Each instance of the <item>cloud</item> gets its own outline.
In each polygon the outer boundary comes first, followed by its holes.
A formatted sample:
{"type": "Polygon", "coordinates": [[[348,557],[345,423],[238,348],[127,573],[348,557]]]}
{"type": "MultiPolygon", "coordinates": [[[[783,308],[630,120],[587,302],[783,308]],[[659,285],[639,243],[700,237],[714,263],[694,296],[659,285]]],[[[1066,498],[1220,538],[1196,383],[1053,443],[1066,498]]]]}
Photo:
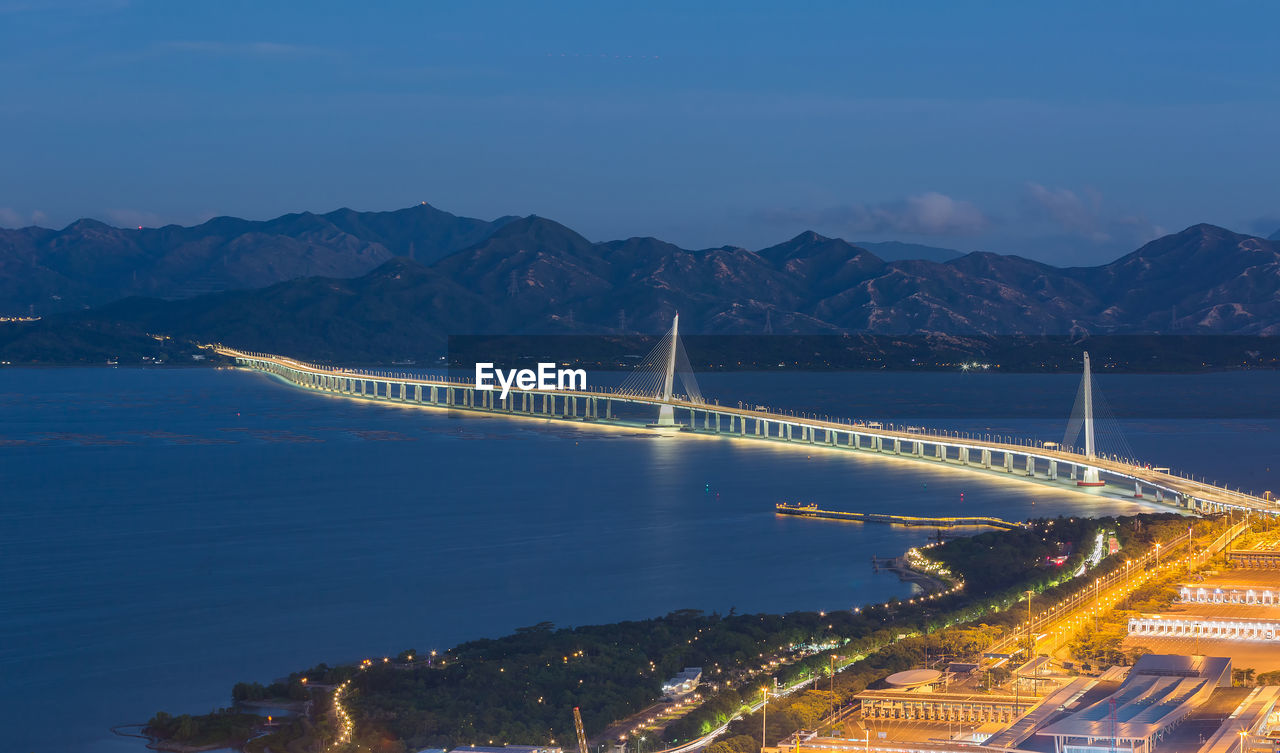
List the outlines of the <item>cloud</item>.
{"type": "Polygon", "coordinates": [[[164,224],[159,215],[151,212],[129,209],[111,209],[104,212],[108,219],[115,225],[123,227],[135,227],[139,226],[158,227],[164,224]]]}
{"type": "Polygon", "coordinates": [[[157,45],[157,49],[163,51],[193,53],[220,56],[263,56],[286,57],[322,54],[323,50],[314,47],[267,41],[249,42],[232,42],[189,40],[163,42],[157,45]]]}
{"type": "Polygon", "coordinates": [[[770,223],[838,228],[843,232],[870,234],[896,233],[908,235],[950,236],[978,234],[988,229],[992,222],[975,204],[935,192],[926,192],[902,200],[871,205],[858,203],[838,206],[816,211],[784,210],[767,210],[757,213],[760,218],[770,223]]]}
{"type": "Polygon", "coordinates": [[[29,215],[9,207],[0,207],[0,226],[12,228],[17,228],[26,227],[32,225],[38,225],[47,221],[47,217],[45,213],[39,210],[32,211],[29,215]]]}
{"type": "Polygon", "coordinates": [[[1264,238],[1280,239],[1280,216],[1274,215],[1266,215],[1252,219],[1246,223],[1248,233],[1264,238]]]}
{"type": "Polygon", "coordinates": [[[1096,244],[1106,244],[1116,242],[1133,242],[1144,243],[1165,234],[1165,229],[1151,222],[1141,215],[1118,213],[1107,208],[1100,193],[1092,189],[1086,189],[1080,194],[1066,188],[1053,188],[1032,182],[1025,186],[1024,207],[1030,221],[1047,222],[1056,226],[1059,231],[1088,240],[1096,244]]]}

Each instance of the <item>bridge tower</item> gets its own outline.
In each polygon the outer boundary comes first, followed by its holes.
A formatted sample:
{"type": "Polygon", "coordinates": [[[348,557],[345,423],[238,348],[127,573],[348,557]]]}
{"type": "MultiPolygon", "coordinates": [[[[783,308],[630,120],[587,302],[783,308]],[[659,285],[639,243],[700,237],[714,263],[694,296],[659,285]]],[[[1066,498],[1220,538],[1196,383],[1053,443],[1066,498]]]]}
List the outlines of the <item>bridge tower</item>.
{"type": "MultiPolygon", "coordinates": [[[[674,419],[676,403],[689,408],[691,429],[695,420],[695,412],[690,404],[705,404],[690,363],[679,338],[679,318],[678,313],[673,318],[671,328],[642,360],[636,366],[619,387],[619,392],[646,399],[651,404],[657,403],[659,410],[658,420],[646,427],[664,431],[682,431],[685,427],[674,419]],[[677,376],[684,391],[681,395],[676,395],[675,390],[677,376]]],[[[703,410],[702,415],[705,430],[710,428],[711,412],[703,410]]]]}
{"type": "MultiPolygon", "coordinates": [[[[1082,399],[1083,407],[1083,425],[1085,457],[1090,460],[1096,459],[1095,437],[1093,407],[1091,366],[1089,355],[1086,350],[1083,355],[1082,399]]],[[[1105,482],[1100,479],[1097,467],[1088,466],[1084,468],[1082,478],[1077,481],[1077,486],[1104,486],[1105,482]]]]}
{"type": "Polygon", "coordinates": [[[657,427],[672,427],[676,426],[674,418],[674,408],[669,403],[672,397],[678,344],[678,313],[676,313],[673,320],[673,325],[669,335],[670,347],[666,357],[664,380],[660,397],[665,404],[660,407],[657,427]]]}

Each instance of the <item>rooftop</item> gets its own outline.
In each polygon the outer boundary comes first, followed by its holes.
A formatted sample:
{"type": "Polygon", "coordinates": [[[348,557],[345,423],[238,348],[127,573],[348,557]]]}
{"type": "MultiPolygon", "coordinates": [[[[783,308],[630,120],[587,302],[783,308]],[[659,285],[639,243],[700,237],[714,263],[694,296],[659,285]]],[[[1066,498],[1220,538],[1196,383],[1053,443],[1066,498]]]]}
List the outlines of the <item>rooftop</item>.
{"type": "Polygon", "coordinates": [[[899,672],[889,676],[886,681],[889,685],[901,688],[912,688],[932,684],[938,682],[942,675],[941,671],[930,669],[914,669],[899,672]]]}
{"type": "Polygon", "coordinates": [[[1062,737],[1112,737],[1127,740],[1146,740],[1171,728],[1193,709],[1204,704],[1219,686],[1230,684],[1230,659],[1219,657],[1150,654],[1140,658],[1131,669],[1127,680],[1113,693],[1060,720],[1055,721],[1041,730],[1040,734],[1062,737]]]}

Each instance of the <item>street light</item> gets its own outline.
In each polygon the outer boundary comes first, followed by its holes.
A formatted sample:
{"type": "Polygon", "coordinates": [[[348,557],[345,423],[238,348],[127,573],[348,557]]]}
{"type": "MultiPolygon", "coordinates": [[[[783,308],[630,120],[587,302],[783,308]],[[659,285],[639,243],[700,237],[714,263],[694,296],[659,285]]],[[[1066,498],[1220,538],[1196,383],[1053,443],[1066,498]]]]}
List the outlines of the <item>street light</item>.
{"type": "Polygon", "coordinates": [[[763,697],[762,710],[762,751],[767,744],[766,740],[767,728],[767,711],[768,687],[766,686],[762,688],[763,697]]]}

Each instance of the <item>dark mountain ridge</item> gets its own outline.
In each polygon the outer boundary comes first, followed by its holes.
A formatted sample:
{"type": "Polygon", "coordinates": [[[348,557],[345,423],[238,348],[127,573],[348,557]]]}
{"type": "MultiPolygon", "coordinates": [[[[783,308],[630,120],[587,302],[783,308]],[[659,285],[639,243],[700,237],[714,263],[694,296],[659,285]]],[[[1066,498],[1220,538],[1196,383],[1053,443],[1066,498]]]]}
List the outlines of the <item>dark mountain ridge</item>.
{"type": "Polygon", "coordinates": [[[59,230],[31,227],[15,230],[0,229],[0,312],[14,314],[45,314],[97,305],[133,295],[176,299],[225,290],[255,288],[307,276],[356,277],[399,255],[428,264],[481,240],[513,218],[503,217],[491,222],[453,215],[424,204],[390,212],[359,212],[344,208],[326,214],[296,213],[261,222],[220,216],[194,227],[118,228],[86,218],[59,230]]]}
{"type": "MultiPolygon", "coordinates": [[[[360,212],[345,208],[323,214],[295,213],[260,222],[221,215],[193,227],[170,225],[157,228],[118,228],[93,219],[81,219],[60,230],[35,227],[8,230],[0,228],[0,315],[41,315],[82,309],[135,295],[173,299],[220,291],[257,288],[306,276],[357,277],[397,255],[428,264],[477,243],[516,218],[508,216],[487,221],[453,215],[425,204],[387,212],[360,212]]],[[[920,258],[941,261],[961,256],[953,250],[895,242],[871,243],[891,259],[920,258]]]]}

